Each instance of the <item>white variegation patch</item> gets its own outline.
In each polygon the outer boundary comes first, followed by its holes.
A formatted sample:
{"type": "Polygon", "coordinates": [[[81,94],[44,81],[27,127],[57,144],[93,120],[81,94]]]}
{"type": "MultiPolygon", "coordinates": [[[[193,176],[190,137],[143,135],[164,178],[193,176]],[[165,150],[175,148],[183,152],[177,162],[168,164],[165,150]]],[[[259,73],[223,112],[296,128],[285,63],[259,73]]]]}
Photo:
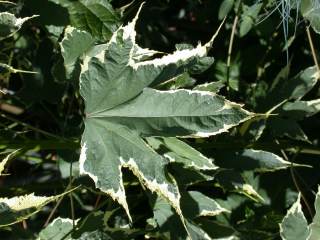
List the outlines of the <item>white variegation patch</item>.
{"type": "Polygon", "coordinates": [[[176,159],[167,154],[162,155],[170,161],[168,162],[174,163],[172,162],[176,162],[176,159]]]}
{"type": "Polygon", "coordinates": [[[192,49],[188,49],[180,50],[176,51],[172,54],[164,56],[161,58],[157,58],[153,60],[140,62],[138,63],[130,62],[131,67],[136,70],[140,67],[142,66],[151,65],[155,67],[164,66],[166,66],[170,64],[176,63],[180,61],[186,61],[191,58],[198,57],[202,57],[206,55],[207,53],[207,49],[206,47],[199,44],[196,48],[192,49]]]}
{"type": "Polygon", "coordinates": [[[200,212],[199,216],[214,216],[218,215],[223,212],[231,212],[225,209],[221,208],[222,209],[218,209],[214,211],[209,210],[205,210],[205,209],[200,212]]]}
{"type": "MultiPolygon", "coordinates": [[[[61,221],[63,223],[71,223],[72,225],[73,221],[73,220],[68,218],[64,218],[58,217],[59,218],[55,218],[48,226],[53,226],[57,221],[61,221]]],[[[78,220],[75,220],[75,222],[78,222],[78,220]]]]}
{"type": "MultiPolygon", "coordinates": [[[[201,170],[214,170],[219,168],[220,167],[214,166],[209,166],[204,164],[201,166],[200,166],[193,161],[190,162],[192,163],[187,166],[190,167],[201,170]]],[[[208,161],[210,161],[209,158],[208,161]]]]}

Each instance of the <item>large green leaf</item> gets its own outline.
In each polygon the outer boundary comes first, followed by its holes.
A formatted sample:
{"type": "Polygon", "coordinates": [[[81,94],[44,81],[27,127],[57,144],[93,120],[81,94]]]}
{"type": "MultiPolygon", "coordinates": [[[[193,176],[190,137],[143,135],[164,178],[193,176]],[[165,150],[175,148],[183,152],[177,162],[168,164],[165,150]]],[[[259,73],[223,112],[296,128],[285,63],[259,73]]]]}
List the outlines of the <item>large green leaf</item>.
{"type": "Polygon", "coordinates": [[[215,37],[208,43],[192,49],[177,50],[172,54],[150,60],[144,60],[156,52],[140,48],[135,42],[135,29],[136,17],[133,21],[117,30],[107,44],[95,47],[91,53],[84,58],[80,78],[80,93],[85,102],[85,130],[82,137],[82,146],[80,160],[80,172],[89,175],[94,181],[97,187],[108,194],[124,207],[130,217],[125,195],[121,171],[123,167],[129,168],[147,188],[165,197],[177,211],[181,215],[179,202],[180,196],[178,189],[166,173],[165,168],[167,161],[148,146],[141,137],[146,136],[194,136],[206,137],[227,131],[232,127],[252,117],[251,113],[242,109],[240,105],[228,101],[222,97],[208,92],[187,90],[159,91],[148,87],[168,80],[184,72],[184,69],[198,63],[197,59],[204,58],[215,37]]]}
{"type": "Polygon", "coordinates": [[[7,12],[1,12],[0,15],[0,40],[11,36],[19,30],[26,21],[32,18],[37,17],[35,16],[28,17],[22,18],[16,18],[15,15],[12,14],[7,12]]]}
{"type": "Polygon", "coordinates": [[[89,32],[93,36],[99,39],[104,40],[108,40],[111,36],[114,31],[119,27],[121,23],[119,14],[115,11],[109,1],[105,0],[81,0],[77,1],[67,0],[49,0],[64,7],[69,11],[71,25],[82,30],[89,32]]]}

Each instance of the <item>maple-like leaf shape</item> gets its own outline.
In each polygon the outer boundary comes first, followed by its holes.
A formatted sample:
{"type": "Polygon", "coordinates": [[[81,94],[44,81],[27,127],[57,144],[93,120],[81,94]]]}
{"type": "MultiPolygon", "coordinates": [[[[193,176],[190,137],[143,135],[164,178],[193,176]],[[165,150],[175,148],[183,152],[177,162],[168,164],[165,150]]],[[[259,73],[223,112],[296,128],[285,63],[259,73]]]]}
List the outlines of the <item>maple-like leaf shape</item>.
{"type": "MultiPolygon", "coordinates": [[[[137,15],[133,21],[117,30],[107,44],[95,46],[84,58],[80,76],[80,93],[85,102],[85,128],[82,138],[82,146],[80,160],[80,172],[88,175],[94,180],[96,187],[106,193],[123,206],[130,218],[129,210],[126,200],[121,169],[125,167],[130,169],[148,189],[161,195],[175,208],[178,214],[182,217],[179,203],[180,195],[176,185],[166,172],[166,165],[168,160],[157,153],[144,141],[143,137],[152,136],[172,136],[208,137],[225,131],[251,117],[251,113],[242,109],[240,105],[228,101],[222,97],[209,92],[184,90],[162,91],[151,89],[155,85],[171,79],[182,73],[188,68],[194,66],[201,58],[205,57],[213,41],[214,37],[205,45],[199,44],[196,48],[180,50],[160,58],[149,59],[157,52],[139,47],[135,42],[135,24],[137,20],[137,15]]],[[[215,168],[211,163],[206,164],[215,168]]]]}

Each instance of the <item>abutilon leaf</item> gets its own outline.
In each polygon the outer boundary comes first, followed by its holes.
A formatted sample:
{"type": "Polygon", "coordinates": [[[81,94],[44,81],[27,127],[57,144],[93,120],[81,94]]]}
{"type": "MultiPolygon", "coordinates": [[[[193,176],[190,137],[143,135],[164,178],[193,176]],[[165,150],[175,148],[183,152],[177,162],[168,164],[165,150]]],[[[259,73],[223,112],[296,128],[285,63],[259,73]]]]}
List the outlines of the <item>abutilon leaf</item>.
{"type": "Polygon", "coordinates": [[[81,69],[80,80],[80,93],[85,102],[85,128],[82,138],[82,146],[80,158],[80,173],[89,175],[94,181],[96,186],[123,206],[130,218],[129,209],[127,203],[124,189],[121,168],[128,168],[137,176],[142,184],[152,191],[161,195],[166,199],[182,218],[180,206],[180,194],[176,185],[167,173],[165,168],[168,160],[157,153],[144,141],[142,137],[154,136],[179,137],[207,137],[221,133],[252,117],[253,114],[241,108],[241,106],[209,92],[184,90],[159,91],[151,88],[161,83],[167,81],[185,72],[185,70],[199,63],[199,59],[205,57],[212,44],[215,36],[205,45],[199,44],[196,48],[179,50],[162,57],[150,59],[157,52],[147,49],[143,49],[135,43],[135,24],[137,20],[137,16],[128,25],[120,27],[112,36],[109,43],[94,47],[86,56],[81,69]]]}

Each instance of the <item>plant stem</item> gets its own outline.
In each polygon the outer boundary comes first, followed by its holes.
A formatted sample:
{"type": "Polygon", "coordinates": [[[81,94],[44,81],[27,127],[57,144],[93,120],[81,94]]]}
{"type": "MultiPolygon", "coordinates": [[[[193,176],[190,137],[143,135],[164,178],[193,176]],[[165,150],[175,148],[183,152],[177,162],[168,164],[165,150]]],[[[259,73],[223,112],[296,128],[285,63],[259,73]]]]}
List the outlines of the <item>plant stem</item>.
{"type": "Polygon", "coordinates": [[[307,34],[309,43],[313,58],[315,64],[317,68],[318,74],[318,80],[320,77],[320,67],[319,62],[318,62],[316,53],[312,39],[310,30],[310,26],[307,26],[306,29],[307,34]]]}
{"type": "Polygon", "coordinates": [[[0,113],[0,116],[9,120],[17,123],[29,129],[42,134],[50,137],[61,139],[61,137],[56,135],[43,130],[32,126],[32,125],[25,123],[19,120],[9,116],[2,113],[0,113]]]}
{"type": "Polygon", "coordinates": [[[227,77],[226,81],[227,85],[227,91],[229,95],[230,85],[229,87],[230,75],[231,57],[233,45],[235,33],[236,31],[236,27],[238,23],[239,17],[240,16],[238,16],[241,4],[241,0],[240,0],[236,13],[236,15],[233,22],[232,29],[230,37],[229,45],[228,49],[227,66],[227,77]]]}
{"type": "MultiPolygon", "coordinates": [[[[44,225],[43,224],[43,228],[47,226],[51,220],[58,207],[61,203],[65,195],[62,195],[59,199],[54,207],[50,213],[44,225]]],[[[69,182],[68,186],[66,187],[65,192],[69,191],[70,190],[72,186],[72,182],[69,182]]]]}
{"type": "Polygon", "coordinates": [[[4,147],[14,149],[20,148],[27,149],[32,149],[37,148],[49,150],[52,149],[52,150],[63,149],[70,149],[74,150],[80,148],[80,144],[79,141],[75,140],[60,139],[52,140],[54,139],[48,140],[44,139],[36,140],[31,139],[27,140],[2,140],[1,138],[0,143],[0,149],[4,147]]]}
{"type": "MultiPolygon", "coordinates": [[[[297,152],[296,152],[290,162],[289,158],[283,149],[280,150],[285,160],[291,163],[290,167],[290,171],[291,177],[295,186],[297,191],[300,193],[303,200],[308,210],[309,214],[311,218],[314,216],[313,211],[308,202],[307,199],[304,194],[302,190],[299,185],[294,172],[293,163],[298,155],[300,151],[299,149],[297,152]]],[[[276,140],[276,143],[279,144],[278,140],[276,140]]]]}

